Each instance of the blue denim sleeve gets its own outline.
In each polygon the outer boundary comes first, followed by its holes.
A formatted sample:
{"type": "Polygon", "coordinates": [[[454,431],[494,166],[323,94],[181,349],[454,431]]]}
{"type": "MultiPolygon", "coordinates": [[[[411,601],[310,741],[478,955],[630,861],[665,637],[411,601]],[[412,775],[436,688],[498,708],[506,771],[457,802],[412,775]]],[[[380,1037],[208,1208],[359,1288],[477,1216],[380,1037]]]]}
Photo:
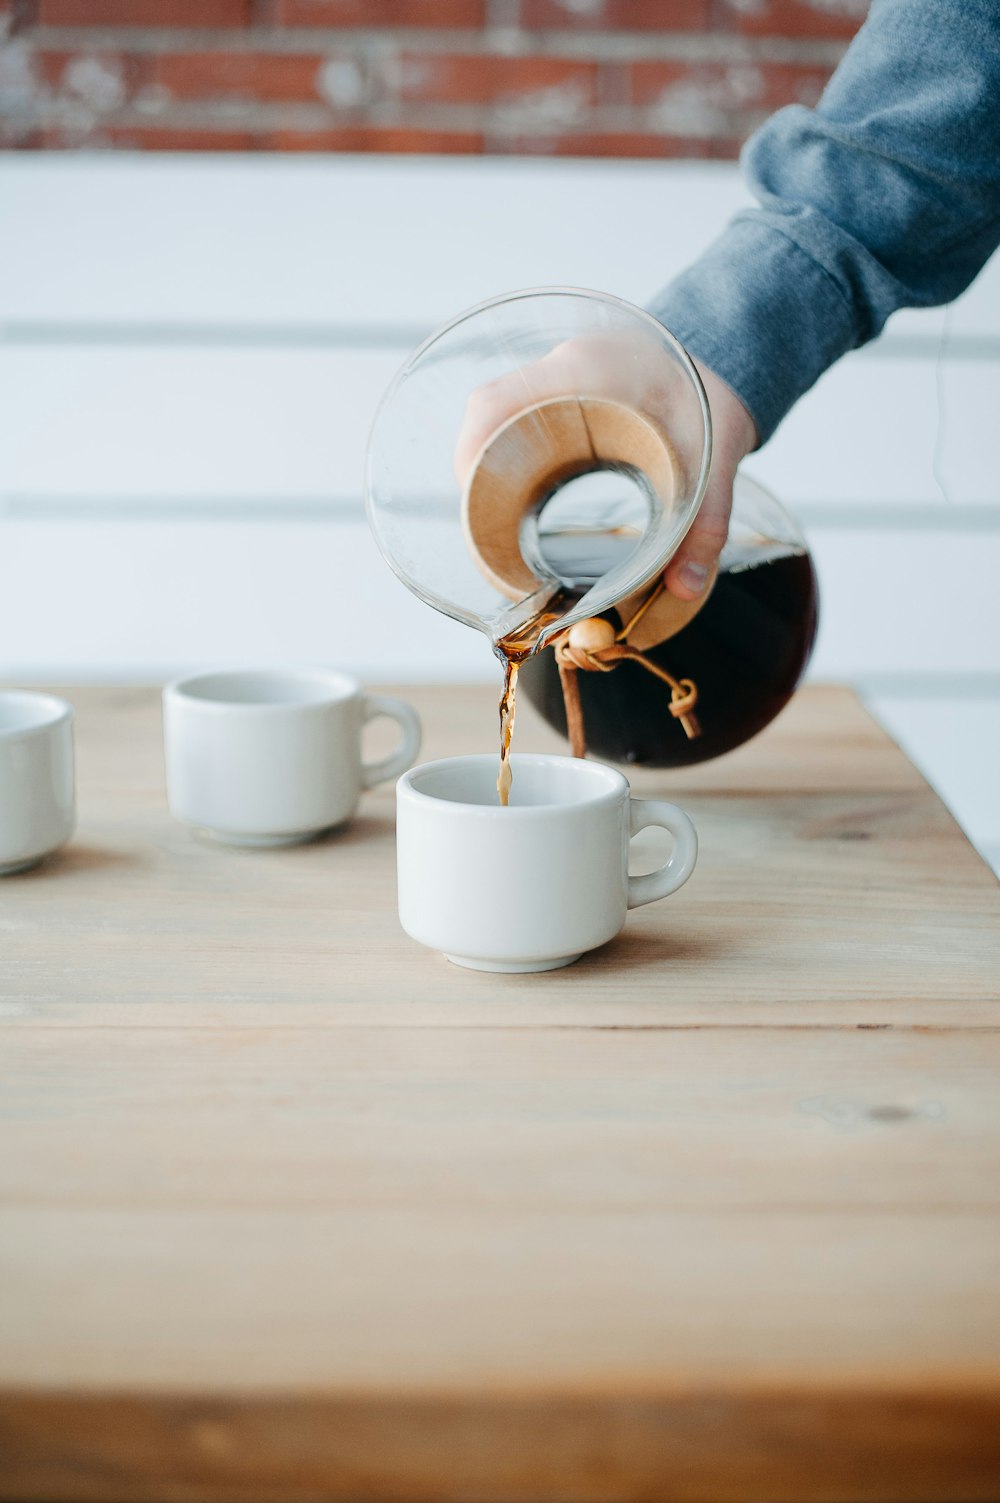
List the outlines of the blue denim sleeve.
{"type": "Polygon", "coordinates": [[[838,357],[876,337],[893,310],[949,302],[967,287],[1000,241],[1000,0],[877,0],[814,110],[795,105],[777,112],[747,143],[741,161],[759,208],[740,212],[701,259],[668,286],[651,307],[655,315],[739,396],[755,420],[760,443],[766,441],[791,406],[838,357]]]}

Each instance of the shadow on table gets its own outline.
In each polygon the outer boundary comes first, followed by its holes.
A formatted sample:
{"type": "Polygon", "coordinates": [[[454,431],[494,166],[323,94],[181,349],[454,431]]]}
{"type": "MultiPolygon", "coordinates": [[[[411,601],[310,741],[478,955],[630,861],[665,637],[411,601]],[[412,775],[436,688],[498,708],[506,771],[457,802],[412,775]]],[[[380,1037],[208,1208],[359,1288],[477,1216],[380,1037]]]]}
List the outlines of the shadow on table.
{"type": "Polygon", "coordinates": [[[337,849],[349,849],[359,845],[368,846],[393,838],[395,826],[394,817],[356,816],[343,824],[323,830],[314,835],[273,846],[241,843],[227,839],[208,830],[192,827],[182,832],[184,838],[207,850],[253,861],[277,862],[284,857],[299,859],[311,852],[328,853],[337,849]]]}
{"type": "Polygon", "coordinates": [[[70,841],[69,843],[45,857],[35,865],[20,873],[13,874],[5,880],[28,882],[62,878],[88,872],[141,867],[144,863],[142,857],[136,852],[70,841]]]}
{"type": "Polygon", "coordinates": [[[346,846],[367,845],[376,840],[393,839],[395,831],[395,814],[380,816],[367,814],[354,816],[348,823],[322,833],[312,844],[346,846]]]}
{"type": "Polygon", "coordinates": [[[593,968],[633,972],[656,967],[660,969],[681,964],[688,966],[705,966],[717,963],[727,945],[714,932],[710,940],[687,933],[631,933],[627,925],[621,933],[602,947],[583,956],[573,969],[593,968]]]}

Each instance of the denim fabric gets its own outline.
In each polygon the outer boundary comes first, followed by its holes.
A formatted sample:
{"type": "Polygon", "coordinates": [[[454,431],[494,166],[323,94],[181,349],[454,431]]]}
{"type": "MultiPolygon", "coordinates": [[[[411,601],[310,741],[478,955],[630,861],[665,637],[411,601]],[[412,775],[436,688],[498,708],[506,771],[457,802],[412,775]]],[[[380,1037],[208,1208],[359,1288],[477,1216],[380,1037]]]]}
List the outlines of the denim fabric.
{"type": "Polygon", "coordinates": [[[740,212],[699,261],[668,286],[651,307],[654,314],[740,397],[754,418],[762,444],[792,405],[839,356],[877,336],[891,312],[905,306],[927,306],[950,301],[966,288],[1000,242],[1000,0],[875,0],[868,16],[814,110],[796,105],[779,111],[748,141],[740,161],[760,208],[740,212]]]}

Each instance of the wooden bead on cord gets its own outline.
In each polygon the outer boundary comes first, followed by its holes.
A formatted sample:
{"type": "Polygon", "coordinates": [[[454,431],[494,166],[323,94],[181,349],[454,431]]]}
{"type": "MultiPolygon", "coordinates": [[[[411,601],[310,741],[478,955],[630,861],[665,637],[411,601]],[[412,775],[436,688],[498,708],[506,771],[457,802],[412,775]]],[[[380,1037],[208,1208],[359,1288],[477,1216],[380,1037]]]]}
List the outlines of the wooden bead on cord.
{"type": "MultiPolygon", "coordinates": [[[[462,521],[467,547],[481,571],[500,592],[517,601],[533,593],[540,583],[522,555],[519,532],[524,517],[570,480],[605,468],[622,467],[641,474],[655,495],[667,503],[679,493],[682,480],[679,460],[665,436],[649,418],[619,403],[600,398],[560,397],[534,404],[513,416],[490,437],[473,463],[462,498],[462,521]]],[[[570,741],[574,756],[585,755],[586,739],[577,673],[581,670],[608,672],[624,660],[639,664],[670,687],[669,711],[690,739],[701,734],[695,711],[698,689],[690,679],[678,679],[645,655],[645,650],[678,633],[705,603],[716,575],[713,571],[708,588],[694,601],[680,601],[666,590],[662,575],[652,577],[615,607],[622,627],[601,616],[581,620],[552,640],[563,692],[570,741]]]]}

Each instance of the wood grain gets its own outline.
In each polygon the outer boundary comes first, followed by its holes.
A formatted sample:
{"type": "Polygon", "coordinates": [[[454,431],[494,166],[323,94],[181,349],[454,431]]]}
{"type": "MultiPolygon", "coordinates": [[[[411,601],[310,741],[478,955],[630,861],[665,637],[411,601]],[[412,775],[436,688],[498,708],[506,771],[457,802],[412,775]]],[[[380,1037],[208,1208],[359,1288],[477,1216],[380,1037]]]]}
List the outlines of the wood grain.
{"type": "MultiPolygon", "coordinates": [[[[968,1027],[1000,1022],[996,881],[919,775],[844,689],[804,692],[765,734],[726,758],[678,774],[633,770],[637,794],[669,797],[689,809],[699,830],[702,857],[693,880],[668,902],[631,914],[621,937],[562,976],[511,978],[464,975],[408,940],[395,919],[392,788],[365,794],[357,820],[343,833],[309,846],[263,854],[228,849],[198,838],[170,818],[165,805],[158,699],[146,690],[71,691],[77,709],[80,823],[77,840],[59,857],[5,889],[1,1003],[10,1022],[242,1023],[304,1020],[321,1027],[362,1022],[543,1026],[559,1023],[638,1025],[916,1023],[968,1027]]],[[[410,691],[425,720],[425,758],[487,749],[495,743],[496,703],[487,687],[410,691]]],[[[566,749],[526,703],[519,712],[518,749],[566,749]]]]}
{"type": "MultiPolygon", "coordinates": [[[[699,873],[674,899],[631,915],[620,939],[567,971],[537,978],[462,973],[402,936],[394,912],[391,790],[369,794],[349,831],[295,851],[235,852],[191,836],[164,809],[157,697],[146,690],[77,691],[81,830],[66,853],[0,890],[0,1498],[56,1503],[311,1503],[311,1499],[725,1502],[767,1497],[782,1503],[967,1503],[1000,1495],[1000,893],[934,795],[846,690],[808,690],[750,747],[685,775],[636,774],[637,792],[664,793],[691,809],[703,840],[699,873]]],[[[431,756],[490,746],[496,707],[489,690],[415,689],[431,756]]],[[[556,743],[530,712],[517,726],[524,750],[556,743]]]]}
{"type": "Polygon", "coordinates": [[[515,401],[522,401],[526,387],[536,399],[528,407],[503,414],[495,432],[487,435],[466,478],[461,501],[462,527],[466,545],[478,568],[501,594],[517,602],[538,590],[540,580],[523,557],[520,528],[528,512],[541,507],[566,482],[604,468],[627,464],[632,472],[638,472],[668,511],[682,485],[681,465],[665,434],[652,419],[616,400],[561,395],[558,377],[546,377],[544,362],[539,370],[519,373],[515,401]],[[550,382],[557,388],[553,394],[544,392],[550,382]]]}
{"type": "Polygon", "coordinates": [[[755,1209],[837,1211],[1000,1209],[1000,1031],[748,1029],[678,1030],[537,1029],[526,1044],[521,1027],[284,1028],[279,1021],[272,1029],[203,1028],[193,1049],[188,1029],[22,1028],[6,1045],[6,1154],[0,1158],[0,1205],[116,1210],[389,1206],[409,1202],[418,1183],[422,1205],[522,1210],[562,1207],[580,1212],[755,1209]]]}

